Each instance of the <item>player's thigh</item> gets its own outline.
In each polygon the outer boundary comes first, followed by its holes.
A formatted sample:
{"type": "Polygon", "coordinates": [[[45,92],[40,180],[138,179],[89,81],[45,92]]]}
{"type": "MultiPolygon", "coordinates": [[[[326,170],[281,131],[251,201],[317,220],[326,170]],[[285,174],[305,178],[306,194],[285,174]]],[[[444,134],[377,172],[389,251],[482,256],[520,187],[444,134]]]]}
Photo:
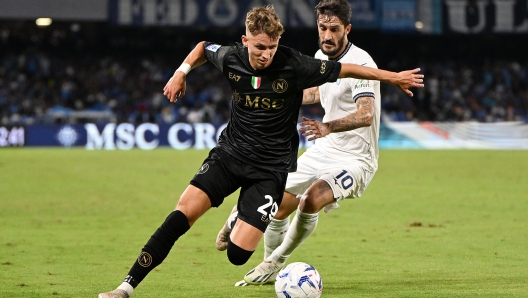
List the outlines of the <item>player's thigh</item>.
{"type": "Polygon", "coordinates": [[[209,198],[212,207],[217,207],[221,205],[225,198],[237,190],[241,185],[239,177],[245,166],[236,160],[230,159],[218,153],[216,147],[210,151],[208,158],[207,156],[202,165],[191,181],[190,184],[203,191],[209,198]]]}
{"type": "Polygon", "coordinates": [[[242,186],[240,190],[240,196],[238,202],[238,218],[258,229],[263,232],[266,230],[267,226],[278,210],[282,200],[287,176],[286,172],[276,172],[253,168],[246,173],[246,185],[242,186]]]}
{"type": "Polygon", "coordinates": [[[317,150],[316,151],[314,147],[310,148],[300,156],[298,160],[298,164],[296,172],[289,173],[288,178],[286,184],[286,191],[294,195],[300,195],[304,193],[310,186],[314,182],[318,179],[319,172],[327,163],[323,155],[319,154],[317,150]]]}

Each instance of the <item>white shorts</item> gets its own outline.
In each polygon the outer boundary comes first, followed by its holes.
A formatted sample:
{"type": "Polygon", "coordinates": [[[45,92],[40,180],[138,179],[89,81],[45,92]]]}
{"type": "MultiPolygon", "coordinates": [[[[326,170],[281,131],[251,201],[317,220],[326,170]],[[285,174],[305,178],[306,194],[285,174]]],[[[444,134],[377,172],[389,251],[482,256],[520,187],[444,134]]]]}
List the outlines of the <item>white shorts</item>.
{"type": "Polygon", "coordinates": [[[325,180],[331,188],[333,192],[336,203],[325,206],[325,212],[329,212],[330,210],[339,208],[336,202],[348,198],[357,198],[361,196],[371,181],[375,173],[362,161],[358,160],[339,160],[325,156],[313,146],[299,157],[297,171],[288,174],[286,185],[286,191],[295,195],[299,198],[316,180],[325,180]]]}

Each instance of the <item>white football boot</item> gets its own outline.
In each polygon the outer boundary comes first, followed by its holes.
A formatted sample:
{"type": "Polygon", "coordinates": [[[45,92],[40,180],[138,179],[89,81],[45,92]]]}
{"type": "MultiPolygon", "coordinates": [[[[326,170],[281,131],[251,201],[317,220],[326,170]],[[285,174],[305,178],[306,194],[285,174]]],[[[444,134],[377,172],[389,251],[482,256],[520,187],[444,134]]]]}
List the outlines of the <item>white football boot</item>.
{"type": "Polygon", "coordinates": [[[129,296],[127,292],[123,290],[119,289],[117,289],[115,290],[110,292],[102,293],[98,295],[98,298],[129,298],[129,296]]]}
{"type": "Polygon", "coordinates": [[[268,283],[274,283],[277,275],[279,271],[280,271],[284,264],[265,260],[253,269],[248,272],[244,277],[244,280],[236,283],[235,286],[260,285],[268,283]]]}
{"type": "Polygon", "coordinates": [[[237,205],[235,205],[232,210],[229,216],[221,230],[219,232],[217,236],[215,244],[217,249],[220,251],[224,251],[227,249],[227,245],[230,234],[235,223],[237,214],[238,214],[237,205]]]}

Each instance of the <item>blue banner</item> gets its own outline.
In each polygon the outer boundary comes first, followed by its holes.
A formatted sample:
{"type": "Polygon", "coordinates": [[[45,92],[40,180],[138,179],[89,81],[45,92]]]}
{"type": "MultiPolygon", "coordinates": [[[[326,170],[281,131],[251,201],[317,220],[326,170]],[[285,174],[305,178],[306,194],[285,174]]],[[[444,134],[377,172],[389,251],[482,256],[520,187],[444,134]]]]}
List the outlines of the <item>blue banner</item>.
{"type": "MultiPolygon", "coordinates": [[[[88,150],[129,150],[135,148],[146,150],[151,150],[160,147],[170,147],[177,150],[194,149],[210,149],[216,146],[218,138],[227,124],[217,127],[209,123],[184,123],[166,124],[144,123],[137,125],[127,123],[115,124],[117,123],[100,124],[88,123],[72,125],[41,124],[24,126],[0,127],[0,147],[44,146],[65,147],[83,147],[88,150]]],[[[379,148],[386,149],[440,149],[455,148],[478,149],[528,149],[528,124],[520,122],[481,123],[462,122],[458,123],[446,122],[380,122],[379,148]]],[[[307,148],[313,145],[313,141],[308,141],[299,134],[300,140],[300,148],[307,148]]]]}
{"type": "MultiPolygon", "coordinates": [[[[40,124],[21,127],[10,127],[7,131],[12,133],[10,146],[34,146],[71,147],[83,147],[88,150],[129,150],[135,148],[150,150],[160,147],[170,147],[177,150],[194,149],[210,149],[216,146],[218,138],[227,124],[217,127],[209,123],[186,123],[164,124],[146,123],[135,125],[128,123],[114,124],[116,123],[100,124],[89,123],[72,125],[40,124]]],[[[380,133],[380,148],[415,148],[419,147],[416,142],[389,128],[381,122],[380,133]]],[[[314,141],[308,141],[299,133],[300,143],[300,148],[307,148],[313,145],[314,141]]],[[[2,143],[2,127],[0,127],[0,146],[2,143]]]]}
{"type": "MultiPolygon", "coordinates": [[[[528,0],[367,0],[348,0],[352,8],[352,24],[355,29],[380,29],[386,31],[414,33],[418,31],[425,34],[439,34],[443,32],[463,34],[488,33],[513,33],[517,34],[528,33],[528,0]]],[[[316,28],[314,9],[319,0],[261,0],[257,1],[229,0],[109,0],[109,22],[120,25],[151,26],[168,26],[191,27],[198,26],[213,27],[243,27],[247,11],[252,7],[273,4],[284,26],[288,28],[316,28]]]]}
{"type": "MultiPolygon", "coordinates": [[[[204,26],[227,27],[244,27],[245,18],[247,13],[252,7],[273,4],[276,11],[280,18],[283,25],[287,28],[316,28],[314,9],[319,0],[248,1],[240,0],[188,0],[184,1],[178,0],[110,0],[109,18],[112,23],[120,25],[161,26],[204,26]]],[[[352,7],[352,24],[358,28],[377,28],[379,21],[379,0],[349,0],[352,7]]]]}
{"type": "MultiPolygon", "coordinates": [[[[9,132],[13,132],[18,138],[11,137],[11,143],[4,146],[49,146],[72,147],[84,147],[89,150],[128,150],[134,148],[149,150],[161,147],[171,147],[178,150],[189,149],[211,149],[216,145],[218,139],[226,124],[217,127],[209,123],[176,123],[171,125],[165,124],[146,123],[135,125],[128,123],[117,124],[113,123],[102,124],[86,123],[88,124],[64,125],[33,125],[6,129],[6,139],[9,139],[9,132]],[[22,139],[18,140],[21,132],[22,139]]],[[[307,142],[304,137],[300,136],[300,148],[310,146],[312,142],[307,142]]],[[[2,128],[0,128],[0,146],[2,142],[2,128]]]]}

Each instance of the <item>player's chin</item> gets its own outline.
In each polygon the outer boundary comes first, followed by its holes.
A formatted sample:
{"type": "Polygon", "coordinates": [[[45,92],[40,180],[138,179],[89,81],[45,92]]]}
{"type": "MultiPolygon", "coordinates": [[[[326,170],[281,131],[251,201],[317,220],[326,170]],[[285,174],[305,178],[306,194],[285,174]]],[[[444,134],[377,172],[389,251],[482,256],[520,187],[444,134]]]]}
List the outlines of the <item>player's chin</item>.
{"type": "Polygon", "coordinates": [[[336,46],[334,45],[327,44],[323,44],[321,51],[326,55],[328,55],[333,54],[336,50],[336,46]]]}
{"type": "Polygon", "coordinates": [[[257,69],[264,69],[269,66],[270,62],[269,64],[269,61],[259,61],[257,65],[257,69]]]}

